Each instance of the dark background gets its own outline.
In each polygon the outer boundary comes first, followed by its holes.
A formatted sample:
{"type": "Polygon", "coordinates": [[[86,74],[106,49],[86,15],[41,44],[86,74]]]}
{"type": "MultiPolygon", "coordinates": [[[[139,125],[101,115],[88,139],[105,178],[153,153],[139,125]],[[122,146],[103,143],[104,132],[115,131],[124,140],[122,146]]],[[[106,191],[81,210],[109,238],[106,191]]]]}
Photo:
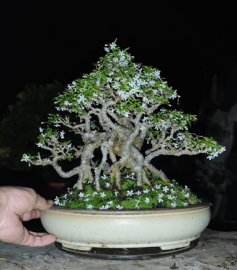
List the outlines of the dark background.
{"type": "Polygon", "coordinates": [[[136,61],[149,65],[153,65],[161,70],[162,74],[182,95],[182,103],[191,111],[196,111],[209,90],[213,74],[227,75],[236,64],[237,59],[236,44],[236,31],[237,21],[235,1],[187,1],[143,1],[139,4],[134,2],[128,7],[128,1],[91,1],[70,1],[59,3],[59,1],[34,1],[8,2],[1,5],[1,69],[2,89],[1,93],[5,95],[1,97],[1,113],[5,112],[7,105],[13,102],[17,92],[21,90],[26,83],[33,82],[42,83],[57,80],[67,83],[84,73],[90,71],[93,65],[103,53],[104,44],[118,39],[118,43],[122,48],[131,47],[130,51],[135,57],[136,61]]]}
{"type": "MultiPolygon", "coordinates": [[[[161,74],[178,92],[181,97],[179,106],[187,112],[197,114],[201,120],[196,126],[199,131],[207,134],[209,118],[217,108],[226,114],[237,101],[237,78],[236,74],[237,62],[237,45],[236,36],[237,30],[236,1],[139,1],[87,1],[9,1],[1,4],[1,36],[0,53],[1,77],[0,116],[2,120],[9,115],[9,105],[14,106],[17,102],[17,96],[28,84],[41,85],[57,82],[64,86],[85,73],[90,72],[99,57],[104,54],[104,45],[117,39],[118,45],[122,48],[130,47],[130,53],[135,56],[135,61],[161,69],[161,74]],[[218,93],[218,100],[213,99],[213,87],[218,93]]],[[[53,187],[49,192],[45,191],[47,184],[36,179],[39,171],[26,171],[3,165],[1,169],[1,185],[10,184],[33,186],[39,193],[47,197],[51,197],[60,192],[60,188],[53,187]]],[[[236,185],[236,171],[231,170],[232,175],[230,188],[233,192],[227,191],[227,201],[224,206],[232,209],[222,218],[233,223],[237,220],[236,213],[233,209],[233,203],[236,203],[235,197],[236,185]]],[[[183,175],[185,184],[190,176],[196,168],[194,164],[184,158],[178,166],[174,164],[173,174],[183,175]]],[[[191,185],[202,196],[206,196],[211,200],[210,191],[202,191],[194,181],[191,185]]],[[[24,121],[17,121],[21,128],[20,132],[24,133],[24,121]]],[[[12,133],[19,134],[19,128],[12,126],[12,133]]],[[[46,102],[39,105],[47,111],[46,102]]],[[[52,177],[56,177],[52,171],[52,177]]],[[[237,148],[234,143],[233,149],[237,148]]]]}

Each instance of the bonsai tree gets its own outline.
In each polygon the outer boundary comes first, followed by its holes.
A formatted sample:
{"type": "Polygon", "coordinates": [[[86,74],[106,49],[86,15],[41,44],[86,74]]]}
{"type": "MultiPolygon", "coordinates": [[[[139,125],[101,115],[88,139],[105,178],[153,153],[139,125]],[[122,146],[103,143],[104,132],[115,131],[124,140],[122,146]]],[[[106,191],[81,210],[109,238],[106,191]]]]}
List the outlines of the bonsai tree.
{"type": "Polygon", "coordinates": [[[61,177],[68,178],[75,177],[75,184],[65,194],[55,198],[55,205],[73,208],[125,209],[134,208],[178,207],[199,203],[200,200],[187,186],[183,187],[174,180],[169,180],[165,173],[152,163],[156,157],[163,155],[173,156],[206,154],[208,159],[213,159],[224,151],[224,147],[211,138],[196,135],[188,131],[190,124],[196,120],[196,116],[171,108],[171,102],[179,98],[177,93],[160,75],[160,71],[155,68],[135,63],[134,58],[127,50],[121,50],[115,41],[105,46],[106,53],[96,64],[94,70],[69,84],[63,93],[59,94],[55,99],[57,113],[49,115],[48,121],[39,128],[40,134],[36,145],[42,150],[35,155],[29,154],[23,154],[22,161],[39,166],[52,166],[61,177]]]}

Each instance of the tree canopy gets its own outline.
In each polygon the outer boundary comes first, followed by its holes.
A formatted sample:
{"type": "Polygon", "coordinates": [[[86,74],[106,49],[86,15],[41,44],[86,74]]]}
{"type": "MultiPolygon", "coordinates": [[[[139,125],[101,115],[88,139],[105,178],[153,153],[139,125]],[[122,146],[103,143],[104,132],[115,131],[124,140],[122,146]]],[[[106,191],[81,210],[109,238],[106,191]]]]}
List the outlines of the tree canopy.
{"type": "Polygon", "coordinates": [[[153,174],[167,181],[165,173],[154,166],[151,161],[162,154],[172,156],[206,154],[209,159],[216,157],[226,149],[218,144],[214,139],[193,134],[189,130],[191,123],[197,120],[195,115],[188,114],[176,109],[172,109],[172,102],[180,97],[177,93],[160,75],[160,71],[156,68],[140,64],[134,62],[134,57],[129,53],[129,49],[122,50],[116,43],[112,43],[105,45],[106,54],[98,60],[93,71],[70,83],[65,90],[55,98],[55,106],[57,113],[49,115],[47,123],[41,126],[37,145],[42,151],[36,155],[24,154],[22,160],[34,165],[50,165],[63,177],[67,178],[77,175],[78,179],[75,188],[82,189],[84,183],[94,183],[97,190],[100,190],[100,182],[103,177],[109,177],[120,189],[122,176],[126,171],[134,173],[137,186],[150,185],[150,178],[153,174]],[[78,161],[73,168],[67,170],[63,169],[62,161],[70,161],[74,160],[78,161]],[[142,152],[142,145],[147,144],[146,151],[142,152]]]}

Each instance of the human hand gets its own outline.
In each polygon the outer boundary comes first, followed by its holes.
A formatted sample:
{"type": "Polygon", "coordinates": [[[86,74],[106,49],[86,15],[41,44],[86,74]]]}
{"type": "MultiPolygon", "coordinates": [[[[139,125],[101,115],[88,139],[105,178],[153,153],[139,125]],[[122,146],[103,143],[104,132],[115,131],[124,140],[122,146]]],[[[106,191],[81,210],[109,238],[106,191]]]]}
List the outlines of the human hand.
{"type": "Polygon", "coordinates": [[[39,246],[44,246],[52,243],[56,240],[55,236],[47,233],[41,233],[29,231],[24,226],[23,221],[30,221],[28,220],[39,218],[41,214],[41,211],[47,209],[51,207],[52,203],[48,201],[35,192],[33,189],[24,187],[13,187],[7,186],[5,187],[0,187],[0,241],[16,244],[30,246],[34,247],[39,246]]]}

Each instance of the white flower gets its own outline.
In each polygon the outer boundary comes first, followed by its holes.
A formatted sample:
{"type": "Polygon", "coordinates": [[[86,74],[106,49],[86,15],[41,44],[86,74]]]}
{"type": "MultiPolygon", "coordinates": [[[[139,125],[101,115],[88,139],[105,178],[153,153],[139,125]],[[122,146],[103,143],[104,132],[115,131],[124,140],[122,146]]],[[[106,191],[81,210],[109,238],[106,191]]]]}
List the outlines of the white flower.
{"type": "Polygon", "coordinates": [[[149,193],[149,191],[150,190],[146,189],[144,190],[143,191],[144,195],[145,194],[149,193]]]}
{"type": "Polygon", "coordinates": [[[125,112],[124,110],[123,114],[127,119],[129,116],[129,112],[125,112]]]}
{"type": "MultiPolygon", "coordinates": [[[[149,80],[149,84],[150,86],[154,86],[155,85],[155,81],[153,80],[149,80]]],[[[153,91],[153,93],[154,93],[154,92],[153,91]]],[[[156,94],[156,93],[155,92],[155,94],[156,94]]]]}
{"type": "Polygon", "coordinates": [[[162,198],[158,198],[158,202],[161,203],[163,202],[163,199],[162,198]]]}
{"type": "Polygon", "coordinates": [[[208,155],[207,158],[208,160],[212,160],[214,157],[212,155],[208,155]]]}
{"type": "Polygon", "coordinates": [[[37,146],[39,147],[43,147],[43,144],[39,142],[40,143],[36,143],[37,146]]]}
{"type": "Polygon", "coordinates": [[[86,195],[82,192],[80,192],[79,194],[79,198],[80,196],[81,198],[85,196],[86,195]]]}
{"type": "Polygon", "coordinates": [[[91,204],[90,203],[87,207],[87,209],[93,209],[95,207],[91,204]]]}
{"type": "Polygon", "coordinates": [[[102,193],[101,191],[100,196],[102,198],[106,197],[106,195],[103,191],[102,193]]]}
{"type": "Polygon", "coordinates": [[[158,202],[161,203],[163,202],[163,199],[162,199],[164,196],[163,192],[162,194],[161,192],[158,196],[158,202]]]}
{"type": "Polygon", "coordinates": [[[26,155],[28,154],[23,154],[21,161],[26,162],[30,162],[30,156],[26,155]]]}
{"type": "Polygon", "coordinates": [[[158,196],[159,199],[163,198],[164,196],[163,192],[162,194],[161,192],[158,196]]]}
{"type": "Polygon", "coordinates": [[[169,188],[166,186],[161,189],[166,193],[169,191],[169,188]]]}
{"type": "Polygon", "coordinates": [[[144,103],[145,103],[149,104],[150,102],[148,98],[147,97],[143,97],[142,99],[144,103]]]}
{"type": "Polygon", "coordinates": [[[123,100],[127,100],[128,99],[130,95],[129,92],[126,92],[122,90],[118,90],[117,93],[121,98],[123,100]]]}
{"type": "Polygon", "coordinates": [[[184,201],[183,206],[188,206],[189,205],[186,201],[185,203],[184,201]]]}
{"type": "Polygon", "coordinates": [[[165,129],[169,127],[169,125],[166,121],[162,120],[161,123],[161,127],[165,129]]]}
{"type": "Polygon", "coordinates": [[[76,82],[74,80],[71,84],[67,84],[69,85],[67,86],[69,90],[71,90],[76,87],[76,82]]]}
{"type": "Polygon", "coordinates": [[[67,150],[70,150],[72,148],[72,144],[68,144],[66,147],[67,150]]]}
{"type": "Polygon", "coordinates": [[[54,204],[59,206],[63,206],[61,207],[65,206],[65,203],[61,202],[60,201],[58,197],[56,196],[54,200],[54,204]]]}
{"type": "Polygon", "coordinates": [[[108,49],[107,44],[104,48],[105,52],[109,52],[109,47],[108,49]]]}
{"type": "Polygon", "coordinates": [[[184,196],[185,198],[189,198],[190,197],[190,193],[186,193],[184,196]]]}
{"type": "Polygon", "coordinates": [[[174,99],[180,96],[177,95],[177,91],[175,90],[170,97],[170,99],[174,99]]]}
{"type": "Polygon", "coordinates": [[[116,190],[115,189],[114,193],[117,198],[117,195],[120,193],[116,190]]]}
{"type": "Polygon", "coordinates": [[[125,56],[124,51],[120,51],[119,54],[120,57],[123,61],[125,58],[125,56]]]}
{"type": "Polygon", "coordinates": [[[132,190],[127,190],[126,194],[127,196],[131,196],[134,195],[134,191],[132,190]]]}
{"type": "Polygon", "coordinates": [[[99,192],[95,191],[92,193],[92,196],[96,196],[98,193],[99,192]]]}
{"type": "Polygon", "coordinates": [[[107,80],[107,83],[111,83],[112,82],[112,78],[107,78],[106,82],[107,80]]]}
{"type": "Polygon", "coordinates": [[[177,139],[181,141],[185,139],[185,137],[183,133],[178,133],[177,135],[177,139]]]}
{"type": "Polygon", "coordinates": [[[110,183],[108,182],[106,182],[105,185],[107,188],[110,187],[110,183]]]}
{"type": "Polygon", "coordinates": [[[173,194],[175,194],[176,193],[174,189],[173,188],[169,191],[173,194]]]}
{"type": "Polygon", "coordinates": [[[63,139],[64,139],[65,132],[63,131],[61,131],[60,134],[60,138],[63,139]]]}
{"type": "Polygon", "coordinates": [[[39,130],[40,133],[43,133],[44,129],[43,131],[43,128],[40,127],[39,130]]]}
{"type": "Polygon", "coordinates": [[[140,200],[136,200],[135,208],[139,209],[140,207],[139,206],[140,200]]]}
{"type": "Polygon", "coordinates": [[[103,209],[108,209],[110,207],[107,205],[102,205],[99,209],[105,210],[103,209]]]}
{"type": "Polygon", "coordinates": [[[59,202],[59,199],[57,195],[54,200],[54,202],[57,206],[59,202]]]}
{"type": "Polygon", "coordinates": [[[81,96],[78,98],[77,97],[77,102],[80,103],[84,103],[85,101],[85,97],[83,95],[81,96]]]}
{"type": "Polygon", "coordinates": [[[68,195],[66,194],[64,194],[63,197],[65,199],[67,199],[68,195]]]}
{"type": "MultiPolygon", "coordinates": [[[[218,155],[222,153],[227,149],[225,147],[221,147],[220,149],[215,151],[211,153],[209,153],[209,156],[208,154],[207,159],[211,160],[218,156],[218,155]]],[[[211,149],[210,150],[211,152],[211,149]]]]}
{"type": "MultiPolygon", "coordinates": [[[[100,80],[98,78],[96,81],[96,86],[98,86],[99,88],[100,84],[100,80]]],[[[95,92],[94,94],[96,95],[95,92]]]]}
{"type": "Polygon", "coordinates": [[[145,201],[147,204],[150,202],[150,199],[147,197],[146,196],[145,201]]]}
{"type": "Polygon", "coordinates": [[[174,208],[178,205],[174,202],[175,203],[171,203],[171,206],[174,208]]]}
{"type": "Polygon", "coordinates": [[[117,47],[116,43],[114,42],[113,41],[110,45],[110,49],[113,50],[117,47]]]}
{"type": "Polygon", "coordinates": [[[157,185],[157,184],[153,187],[156,189],[160,189],[161,187],[161,185],[157,185]]]}
{"type": "Polygon", "coordinates": [[[121,58],[120,61],[120,66],[123,67],[127,66],[128,65],[128,61],[127,60],[121,61],[121,58]]]}
{"type": "Polygon", "coordinates": [[[132,87],[130,88],[136,88],[137,86],[136,81],[135,80],[131,80],[128,84],[130,86],[132,87]]]}
{"type": "Polygon", "coordinates": [[[65,111],[66,109],[66,107],[63,106],[55,108],[60,111],[65,111]]]}
{"type": "Polygon", "coordinates": [[[64,106],[68,106],[72,104],[68,101],[66,99],[64,102],[64,106]]]}
{"type": "Polygon", "coordinates": [[[136,194],[137,196],[138,194],[138,196],[142,194],[142,192],[141,191],[137,191],[136,194]]]}
{"type": "Polygon", "coordinates": [[[120,205],[117,205],[116,208],[118,209],[122,209],[124,207],[120,205]]]}
{"type": "Polygon", "coordinates": [[[160,70],[156,70],[153,74],[154,77],[158,79],[160,78],[160,70]]]}

